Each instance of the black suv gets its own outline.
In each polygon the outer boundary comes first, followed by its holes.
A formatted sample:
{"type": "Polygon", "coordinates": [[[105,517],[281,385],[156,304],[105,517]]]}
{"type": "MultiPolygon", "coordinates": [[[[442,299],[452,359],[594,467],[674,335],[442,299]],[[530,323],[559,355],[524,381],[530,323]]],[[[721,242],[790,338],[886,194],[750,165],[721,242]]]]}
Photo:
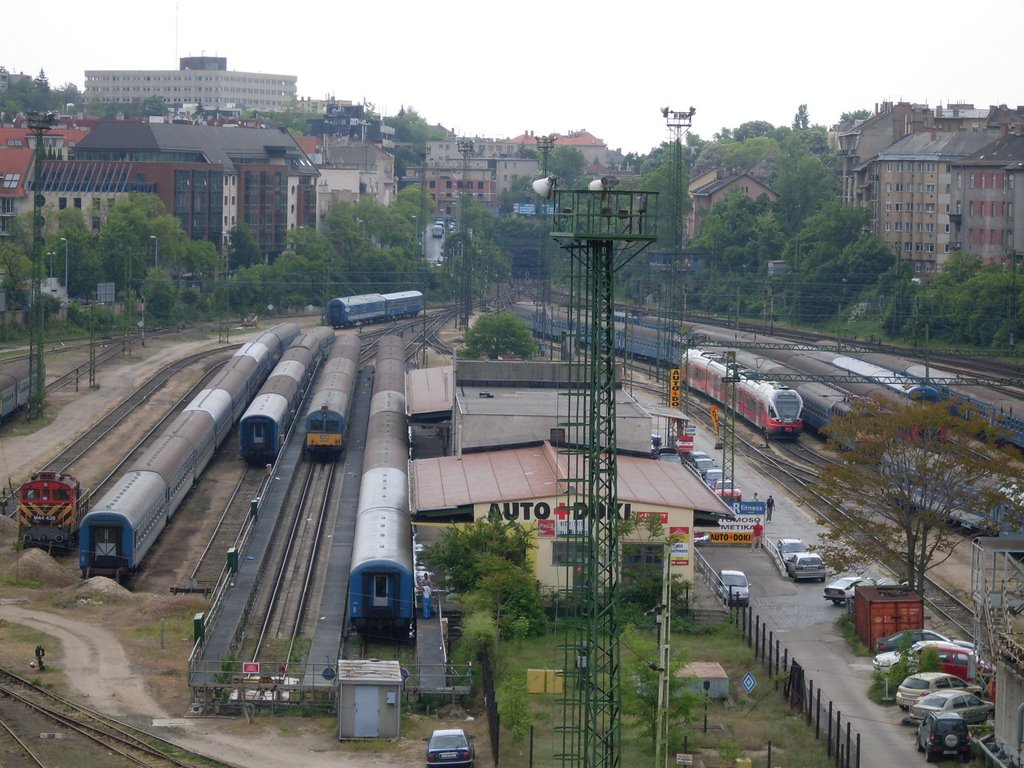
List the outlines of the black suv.
{"type": "Polygon", "coordinates": [[[967,722],[961,714],[949,712],[933,712],[925,715],[917,730],[917,751],[926,753],[926,761],[931,762],[945,755],[957,755],[965,764],[971,760],[971,745],[967,722]]]}

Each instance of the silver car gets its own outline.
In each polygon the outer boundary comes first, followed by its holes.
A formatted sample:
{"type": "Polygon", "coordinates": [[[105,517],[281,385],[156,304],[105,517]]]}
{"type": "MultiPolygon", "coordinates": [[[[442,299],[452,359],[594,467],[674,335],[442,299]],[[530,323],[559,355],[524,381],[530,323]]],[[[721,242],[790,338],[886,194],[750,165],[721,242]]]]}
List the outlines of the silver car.
{"type": "Polygon", "coordinates": [[[826,566],[819,555],[805,552],[797,554],[790,559],[786,561],[787,574],[795,580],[817,579],[823,583],[826,579],[826,566]]]}

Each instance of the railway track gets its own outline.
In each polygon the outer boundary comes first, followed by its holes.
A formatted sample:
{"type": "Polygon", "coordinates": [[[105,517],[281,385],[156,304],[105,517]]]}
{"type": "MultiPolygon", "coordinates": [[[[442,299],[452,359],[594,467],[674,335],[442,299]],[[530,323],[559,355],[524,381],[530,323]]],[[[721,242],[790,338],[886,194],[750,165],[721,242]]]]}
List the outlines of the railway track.
{"type": "Polygon", "coordinates": [[[185,585],[172,587],[171,593],[201,592],[208,595],[220,580],[226,567],[225,554],[230,548],[240,549],[242,538],[249,520],[252,500],[260,496],[269,477],[265,469],[245,466],[218,518],[216,524],[185,585]]]}
{"type": "Polygon", "coordinates": [[[0,763],[7,765],[26,765],[49,766],[74,764],[79,768],[133,766],[192,768],[220,768],[226,764],[185,750],[175,744],[59,696],[7,670],[0,670],[0,695],[6,703],[0,716],[0,763]],[[42,735],[30,745],[19,734],[33,733],[42,735]]]}
{"type": "MultiPolygon", "coordinates": [[[[842,509],[832,506],[817,491],[820,470],[837,460],[822,452],[814,450],[802,443],[806,438],[793,442],[777,442],[769,449],[761,448],[760,436],[746,435],[737,430],[737,442],[747,459],[760,466],[763,472],[777,479],[788,488],[797,488],[808,507],[822,520],[833,523],[840,518],[851,519],[842,509]]],[[[974,610],[938,581],[925,576],[924,599],[932,611],[967,637],[973,637],[975,622],[974,610]]],[[[690,400],[690,416],[697,414],[707,428],[711,429],[711,420],[706,406],[700,401],[690,400]]],[[[898,558],[898,553],[891,553],[877,564],[895,578],[898,572],[892,565],[898,558]]],[[[658,387],[640,384],[635,386],[660,397],[662,390],[658,387]]],[[[888,549],[883,542],[876,540],[879,553],[888,549]]]]}
{"type": "Polygon", "coordinates": [[[306,636],[306,615],[309,605],[318,604],[315,580],[322,558],[326,556],[324,542],[335,478],[338,470],[337,465],[307,462],[305,476],[291,515],[283,515],[278,527],[277,545],[272,550],[270,565],[264,577],[271,579],[261,598],[262,607],[254,613],[254,621],[258,626],[251,655],[253,661],[290,663],[304,660],[304,649],[299,648],[302,638],[306,636]]]}
{"type": "MultiPolygon", "coordinates": [[[[107,414],[97,421],[89,430],[60,452],[45,465],[44,469],[64,472],[68,471],[103,439],[122,423],[140,406],[144,404],[173,377],[186,368],[197,362],[213,356],[226,356],[227,352],[238,347],[227,347],[214,350],[201,352],[171,363],[152,376],[107,414]]],[[[210,374],[224,360],[216,360],[206,370],[206,375],[210,374]]]]}

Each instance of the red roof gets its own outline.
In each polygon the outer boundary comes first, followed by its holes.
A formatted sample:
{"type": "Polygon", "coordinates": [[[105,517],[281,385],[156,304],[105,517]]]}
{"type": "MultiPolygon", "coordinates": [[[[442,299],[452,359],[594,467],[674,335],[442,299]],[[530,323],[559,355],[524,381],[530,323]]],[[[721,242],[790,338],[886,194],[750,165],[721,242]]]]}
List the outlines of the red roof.
{"type": "Polygon", "coordinates": [[[7,197],[23,197],[26,193],[25,186],[31,167],[33,153],[31,149],[25,148],[19,148],[6,149],[0,148],[0,196],[7,197]],[[6,187],[6,177],[10,174],[19,174],[14,187],[6,187]]]}
{"type": "Polygon", "coordinates": [[[309,156],[313,156],[317,150],[317,141],[318,137],[314,136],[295,136],[294,139],[301,149],[309,156]]]}
{"type": "MultiPolygon", "coordinates": [[[[580,130],[565,134],[555,133],[555,147],[562,145],[580,147],[590,146],[595,147],[606,147],[606,143],[585,130],[580,130]]],[[[535,146],[537,137],[534,133],[525,133],[509,139],[505,143],[535,146]]]]}

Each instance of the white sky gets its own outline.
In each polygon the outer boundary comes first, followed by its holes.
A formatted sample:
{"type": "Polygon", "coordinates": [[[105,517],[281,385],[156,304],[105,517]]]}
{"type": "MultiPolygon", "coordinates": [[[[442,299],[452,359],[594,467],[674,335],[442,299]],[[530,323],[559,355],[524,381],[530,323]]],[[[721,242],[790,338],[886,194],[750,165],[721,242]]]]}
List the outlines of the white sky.
{"type": "Polygon", "coordinates": [[[510,4],[479,0],[299,3],[219,0],[95,0],[88,3],[54,0],[42,6],[21,2],[4,4],[0,65],[35,76],[42,67],[53,87],[71,81],[83,89],[85,69],[176,69],[179,56],[224,55],[231,70],[297,75],[299,96],[372,103],[384,116],[396,113],[403,105],[463,136],[511,137],[530,129],[539,135],[585,128],[616,149],[646,153],[670,137],[660,107],[681,111],[696,106],[692,130],[703,138],[753,119],[788,126],[801,103],[807,103],[811,122],[831,126],[845,110],[868,109],[887,99],[936,105],[962,101],[979,106],[1024,104],[1019,66],[1024,3],[1019,0],[836,3],[825,0],[721,0],[698,3],[675,0],[552,0],[510,4]]]}

